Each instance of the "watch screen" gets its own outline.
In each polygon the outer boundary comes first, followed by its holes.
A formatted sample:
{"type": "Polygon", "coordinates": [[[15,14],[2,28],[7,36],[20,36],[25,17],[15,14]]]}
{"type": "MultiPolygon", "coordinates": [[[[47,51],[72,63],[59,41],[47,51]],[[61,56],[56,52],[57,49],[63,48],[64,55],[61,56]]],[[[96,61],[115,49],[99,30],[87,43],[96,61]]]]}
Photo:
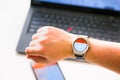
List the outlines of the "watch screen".
{"type": "Polygon", "coordinates": [[[83,51],[87,48],[87,44],[86,40],[82,39],[83,38],[78,38],[74,43],[74,47],[77,51],[82,52],[83,51]]]}

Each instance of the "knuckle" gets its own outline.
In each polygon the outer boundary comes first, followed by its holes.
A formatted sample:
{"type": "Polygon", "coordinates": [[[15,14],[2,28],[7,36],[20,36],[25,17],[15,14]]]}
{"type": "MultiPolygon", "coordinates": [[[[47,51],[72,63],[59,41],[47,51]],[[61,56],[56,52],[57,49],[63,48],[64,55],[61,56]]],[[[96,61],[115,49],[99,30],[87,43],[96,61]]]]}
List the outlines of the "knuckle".
{"type": "Polygon", "coordinates": [[[32,36],[32,40],[37,39],[40,37],[36,34],[35,34],[32,36]]]}
{"type": "Polygon", "coordinates": [[[29,46],[32,46],[33,44],[32,40],[29,44],[29,46]]]}
{"type": "Polygon", "coordinates": [[[38,41],[36,40],[34,40],[30,42],[29,45],[29,46],[33,47],[31,46],[36,46],[38,43],[38,41]]]}

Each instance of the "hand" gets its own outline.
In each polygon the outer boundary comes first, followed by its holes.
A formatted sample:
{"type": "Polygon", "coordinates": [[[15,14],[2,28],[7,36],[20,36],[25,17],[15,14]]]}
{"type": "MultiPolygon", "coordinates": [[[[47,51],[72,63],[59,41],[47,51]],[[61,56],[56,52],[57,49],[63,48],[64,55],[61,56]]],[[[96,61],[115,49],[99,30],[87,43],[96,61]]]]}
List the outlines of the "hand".
{"type": "Polygon", "coordinates": [[[55,63],[60,60],[63,59],[70,57],[74,57],[72,50],[72,43],[75,38],[74,39],[75,35],[72,34],[65,31],[61,29],[56,28],[51,26],[45,26],[47,27],[43,27],[39,29],[38,29],[37,33],[32,36],[32,40],[29,45],[29,47],[27,47],[25,51],[28,58],[32,59],[33,60],[38,63],[55,63]]]}

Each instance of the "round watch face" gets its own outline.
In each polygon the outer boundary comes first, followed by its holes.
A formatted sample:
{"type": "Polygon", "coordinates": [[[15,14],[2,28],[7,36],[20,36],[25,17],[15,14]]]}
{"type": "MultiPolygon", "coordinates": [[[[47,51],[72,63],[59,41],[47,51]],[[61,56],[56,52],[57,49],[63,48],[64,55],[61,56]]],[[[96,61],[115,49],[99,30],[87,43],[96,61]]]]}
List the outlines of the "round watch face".
{"type": "Polygon", "coordinates": [[[77,38],[79,39],[75,40],[74,45],[74,49],[79,52],[81,52],[85,51],[88,46],[88,45],[85,39],[81,38],[77,38]]]}

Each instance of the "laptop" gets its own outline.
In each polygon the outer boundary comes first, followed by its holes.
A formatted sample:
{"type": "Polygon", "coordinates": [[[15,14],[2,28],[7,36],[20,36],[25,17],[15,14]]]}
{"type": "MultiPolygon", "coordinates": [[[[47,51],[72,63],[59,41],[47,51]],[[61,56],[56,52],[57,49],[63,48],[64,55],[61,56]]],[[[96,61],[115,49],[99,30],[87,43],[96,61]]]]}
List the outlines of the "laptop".
{"type": "Polygon", "coordinates": [[[88,36],[102,40],[117,42],[120,42],[120,4],[120,0],[31,0],[31,5],[22,31],[19,40],[18,44],[16,48],[16,51],[22,54],[24,54],[25,48],[28,46],[32,36],[36,31],[38,28],[45,26],[54,26],[62,29],[71,33],[76,34],[88,35],[88,36]]]}

